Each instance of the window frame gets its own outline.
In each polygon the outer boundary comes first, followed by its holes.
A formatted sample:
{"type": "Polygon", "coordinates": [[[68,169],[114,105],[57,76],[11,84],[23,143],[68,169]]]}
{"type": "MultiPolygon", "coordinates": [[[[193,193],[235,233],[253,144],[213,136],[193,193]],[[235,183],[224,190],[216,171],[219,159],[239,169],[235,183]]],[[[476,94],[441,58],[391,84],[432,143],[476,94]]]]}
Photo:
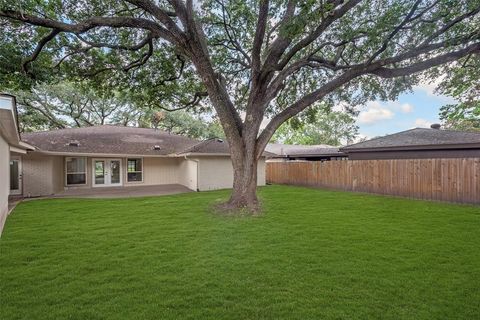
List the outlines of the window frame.
{"type": "Polygon", "coordinates": [[[143,183],[144,181],[144,161],[143,157],[129,157],[127,158],[126,159],[126,183],[143,183]],[[129,172],[129,168],[128,164],[129,160],[140,160],[141,164],[141,171],[135,171],[129,172]],[[141,180],[131,181],[129,179],[129,173],[141,173],[141,180]]]}
{"type": "Polygon", "coordinates": [[[87,164],[87,158],[85,157],[77,156],[79,157],[73,156],[68,156],[70,157],[65,157],[65,186],[69,187],[80,186],[84,186],[88,184],[87,164]],[[80,159],[84,159],[84,172],[68,172],[68,166],[67,164],[69,159],[76,159],[74,158],[80,159]],[[85,176],[85,183],[73,184],[68,184],[68,174],[84,174],[85,176]]]}

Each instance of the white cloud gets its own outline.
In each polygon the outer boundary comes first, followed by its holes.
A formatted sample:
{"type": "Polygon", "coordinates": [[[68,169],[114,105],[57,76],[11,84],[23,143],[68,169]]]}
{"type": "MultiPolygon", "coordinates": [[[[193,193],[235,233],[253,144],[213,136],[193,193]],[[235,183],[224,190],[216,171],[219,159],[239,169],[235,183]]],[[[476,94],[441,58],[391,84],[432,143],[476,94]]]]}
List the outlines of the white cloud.
{"type": "Polygon", "coordinates": [[[370,125],[375,123],[379,121],[391,119],[396,115],[389,109],[383,106],[377,101],[371,101],[367,103],[366,110],[361,111],[358,117],[358,123],[370,125]]]}
{"type": "Polygon", "coordinates": [[[413,107],[412,105],[408,103],[404,103],[399,106],[399,108],[401,111],[401,112],[405,113],[409,113],[413,112],[413,107]]]}
{"type": "Polygon", "coordinates": [[[430,126],[434,123],[427,120],[419,118],[418,117],[415,121],[415,127],[426,128],[430,128],[430,126]]]}
{"type": "Polygon", "coordinates": [[[437,86],[437,84],[433,83],[421,83],[421,84],[414,86],[413,89],[414,90],[424,91],[427,95],[431,96],[435,96],[435,93],[434,93],[437,86]]]}
{"type": "Polygon", "coordinates": [[[433,96],[438,96],[435,92],[436,89],[440,83],[444,80],[444,76],[440,76],[440,77],[433,79],[435,80],[425,79],[417,85],[413,86],[413,90],[418,90],[423,91],[428,94],[426,95],[433,96]]]}

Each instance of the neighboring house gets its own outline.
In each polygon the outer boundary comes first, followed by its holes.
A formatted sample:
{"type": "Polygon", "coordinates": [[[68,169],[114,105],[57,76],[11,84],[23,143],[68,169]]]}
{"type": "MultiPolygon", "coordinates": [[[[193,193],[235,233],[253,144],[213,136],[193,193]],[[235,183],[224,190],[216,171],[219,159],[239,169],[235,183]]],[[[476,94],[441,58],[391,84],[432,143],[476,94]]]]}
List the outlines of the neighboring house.
{"type": "MultiPolygon", "coordinates": [[[[219,139],[213,139],[202,141],[153,129],[105,125],[90,127],[62,129],[42,132],[26,133],[21,135],[22,141],[31,145],[31,151],[21,153],[3,146],[1,157],[3,162],[9,162],[9,156],[16,161],[17,169],[11,167],[12,177],[10,181],[11,194],[16,194],[26,197],[34,197],[58,194],[66,190],[71,194],[73,190],[102,187],[127,187],[163,185],[182,185],[194,191],[201,191],[233,187],[233,170],[227,143],[219,139]]],[[[265,185],[265,156],[258,162],[258,185],[265,185]]],[[[2,178],[2,191],[5,199],[8,194],[8,183],[2,178]]],[[[19,142],[18,129],[10,129],[18,135],[13,137],[19,142]]],[[[4,163],[2,170],[9,170],[4,163]]],[[[8,171],[1,176],[7,175],[8,171]]]]}
{"type": "Polygon", "coordinates": [[[21,182],[21,166],[19,160],[21,156],[26,154],[26,150],[32,147],[21,141],[18,126],[15,97],[7,95],[0,95],[0,235],[9,211],[8,202],[8,198],[11,191],[15,194],[18,189],[21,182]]]}
{"type": "Polygon", "coordinates": [[[346,154],[338,150],[340,148],[325,144],[317,145],[298,145],[276,144],[268,144],[266,148],[267,152],[274,154],[268,157],[268,161],[319,161],[342,160],[346,159],[346,154]]]}
{"type": "Polygon", "coordinates": [[[350,160],[391,159],[411,159],[434,158],[459,158],[480,157],[480,132],[468,132],[439,129],[439,125],[432,125],[431,129],[421,128],[417,128],[365,141],[340,148],[340,151],[346,153],[350,160]]]}

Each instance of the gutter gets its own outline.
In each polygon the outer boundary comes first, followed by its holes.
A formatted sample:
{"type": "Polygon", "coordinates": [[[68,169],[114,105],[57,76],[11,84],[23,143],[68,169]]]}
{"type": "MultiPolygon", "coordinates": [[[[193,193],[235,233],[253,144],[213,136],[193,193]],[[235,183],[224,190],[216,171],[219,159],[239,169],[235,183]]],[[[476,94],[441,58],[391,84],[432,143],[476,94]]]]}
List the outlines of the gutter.
{"type": "MultiPolygon", "coordinates": [[[[206,156],[224,156],[231,157],[231,154],[229,153],[201,153],[193,152],[190,152],[186,153],[178,153],[171,156],[199,156],[197,157],[206,156]]],[[[264,154],[263,153],[261,157],[266,157],[269,155],[264,154]]]]}

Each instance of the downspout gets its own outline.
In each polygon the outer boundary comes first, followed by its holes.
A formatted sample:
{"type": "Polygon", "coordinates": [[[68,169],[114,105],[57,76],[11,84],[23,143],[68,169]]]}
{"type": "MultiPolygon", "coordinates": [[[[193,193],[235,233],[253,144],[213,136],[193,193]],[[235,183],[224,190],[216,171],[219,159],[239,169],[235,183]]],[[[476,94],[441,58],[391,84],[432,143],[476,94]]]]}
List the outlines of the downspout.
{"type": "Polygon", "coordinates": [[[198,169],[199,167],[199,161],[195,159],[191,159],[186,156],[188,155],[185,155],[184,158],[186,161],[192,161],[196,163],[196,191],[198,192],[200,191],[198,187],[199,177],[198,169]]]}

